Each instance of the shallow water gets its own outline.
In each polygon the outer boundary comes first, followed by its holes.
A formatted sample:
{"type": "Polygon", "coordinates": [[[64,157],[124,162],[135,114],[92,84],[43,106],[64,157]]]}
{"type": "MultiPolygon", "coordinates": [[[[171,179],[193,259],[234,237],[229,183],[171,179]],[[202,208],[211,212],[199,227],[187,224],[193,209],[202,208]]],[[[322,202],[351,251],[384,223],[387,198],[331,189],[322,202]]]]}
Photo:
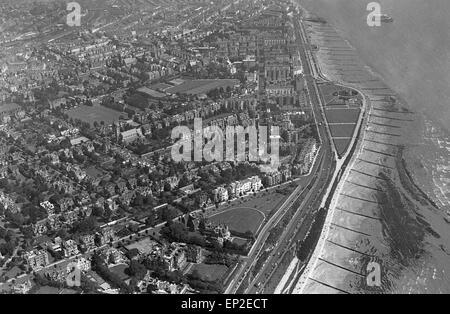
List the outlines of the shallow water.
{"type": "Polygon", "coordinates": [[[386,83],[404,98],[412,108],[426,113],[443,127],[449,130],[450,122],[450,0],[387,0],[377,1],[381,4],[382,12],[388,14],[394,18],[394,23],[384,24],[380,27],[369,27],[366,22],[368,12],[366,8],[368,0],[302,0],[301,3],[326,19],[338,29],[343,37],[349,40],[367,64],[374,68],[384,79],[386,83]]]}

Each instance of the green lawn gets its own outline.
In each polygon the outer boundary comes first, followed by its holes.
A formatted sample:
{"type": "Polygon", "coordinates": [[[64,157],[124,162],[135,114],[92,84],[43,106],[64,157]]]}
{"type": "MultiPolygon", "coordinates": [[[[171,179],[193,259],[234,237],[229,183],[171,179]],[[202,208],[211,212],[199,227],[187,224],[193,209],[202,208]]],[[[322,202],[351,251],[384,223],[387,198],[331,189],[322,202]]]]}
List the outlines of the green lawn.
{"type": "Polygon", "coordinates": [[[209,217],[209,220],[217,224],[224,224],[228,226],[230,230],[242,233],[249,231],[255,234],[259,227],[263,222],[265,217],[262,213],[257,210],[252,208],[242,207],[237,208],[229,209],[209,217]]]}
{"type": "Polygon", "coordinates": [[[211,281],[221,280],[228,270],[228,269],[225,265],[211,264],[195,264],[190,271],[191,275],[194,270],[197,270],[200,275],[202,280],[211,281]]]}
{"type": "Polygon", "coordinates": [[[350,137],[349,139],[334,139],[335,145],[339,155],[342,156],[344,155],[351,141],[350,137]]]}
{"type": "Polygon", "coordinates": [[[360,113],[360,109],[326,109],[325,112],[327,119],[329,123],[357,123],[360,113]]]}
{"type": "Polygon", "coordinates": [[[86,122],[92,125],[96,122],[100,124],[101,121],[104,121],[107,125],[112,123],[118,121],[120,116],[127,117],[126,113],[121,112],[102,106],[88,106],[80,105],[79,107],[70,109],[66,112],[70,118],[76,119],[80,119],[81,121],[86,122]]]}
{"type": "Polygon", "coordinates": [[[114,266],[110,268],[110,271],[114,273],[119,276],[122,281],[126,280],[130,277],[125,273],[125,271],[128,267],[128,265],[126,264],[121,264],[114,266]]]}
{"type": "Polygon", "coordinates": [[[340,125],[330,125],[330,127],[331,133],[333,137],[350,137],[350,139],[353,135],[356,124],[342,124],[340,125]]]}
{"type": "Polygon", "coordinates": [[[240,207],[246,207],[253,208],[257,209],[267,215],[274,209],[278,208],[283,203],[287,196],[277,192],[274,190],[268,192],[264,191],[261,191],[257,194],[253,196],[245,198],[241,202],[241,200],[233,202],[231,205],[226,207],[225,209],[228,209],[240,207]]]}

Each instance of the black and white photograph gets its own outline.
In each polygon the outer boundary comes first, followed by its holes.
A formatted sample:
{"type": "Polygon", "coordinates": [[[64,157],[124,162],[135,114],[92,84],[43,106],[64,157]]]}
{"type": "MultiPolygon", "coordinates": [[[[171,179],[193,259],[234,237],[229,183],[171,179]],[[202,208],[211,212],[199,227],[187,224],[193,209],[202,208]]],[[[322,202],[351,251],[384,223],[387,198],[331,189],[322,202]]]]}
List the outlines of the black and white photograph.
{"type": "Polygon", "coordinates": [[[13,295],[132,295],[146,295],[144,302],[162,305],[175,312],[272,312],[284,305],[311,302],[299,295],[450,294],[450,0],[0,0],[0,292],[6,301],[13,295]]]}

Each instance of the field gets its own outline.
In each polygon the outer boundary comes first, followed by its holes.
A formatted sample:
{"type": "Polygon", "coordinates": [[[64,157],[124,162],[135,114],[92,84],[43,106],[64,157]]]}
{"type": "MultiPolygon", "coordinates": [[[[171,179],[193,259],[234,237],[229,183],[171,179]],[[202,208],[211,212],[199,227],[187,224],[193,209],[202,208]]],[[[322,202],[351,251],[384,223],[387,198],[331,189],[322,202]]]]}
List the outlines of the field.
{"type": "Polygon", "coordinates": [[[325,112],[337,151],[340,156],[344,155],[353,136],[354,132],[361,110],[359,109],[326,109],[325,112]]]}
{"type": "Polygon", "coordinates": [[[361,113],[361,106],[363,99],[361,95],[355,90],[330,83],[320,84],[320,89],[324,103],[326,119],[327,119],[337,152],[340,156],[344,155],[353,136],[355,127],[361,113]]]}
{"type": "Polygon", "coordinates": [[[228,209],[240,207],[245,207],[254,208],[262,212],[267,216],[275,209],[279,208],[284,201],[287,197],[287,196],[277,192],[274,189],[268,192],[262,191],[254,196],[247,198],[243,200],[239,200],[234,202],[229,206],[224,209],[228,209]]]}
{"type": "Polygon", "coordinates": [[[233,243],[239,245],[245,245],[249,240],[247,239],[236,237],[235,236],[232,240],[233,243]]]}
{"type": "Polygon", "coordinates": [[[326,109],[325,112],[327,119],[329,123],[357,123],[360,112],[360,109],[326,109]]]}
{"type": "Polygon", "coordinates": [[[334,139],[334,144],[335,142],[336,149],[339,155],[339,156],[343,156],[345,153],[349,144],[350,144],[351,140],[350,138],[348,139],[334,139]]]}
{"type": "Polygon", "coordinates": [[[92,125],[96,122],[100,124],[101,121],[104,121],[106,125],[112,124],[114,121],[118,121],[120,116],[126,117],[126,114],[114,110],[103,106],[88,106],[80,105],[79,107],[70,109],[66,112],[70,118],[77,119],[82,120],[80,121],[86,122],[92,125]]]}
{"type": "Polygon", "coordinates": [[[245,207],[236,207],[238,208],[229,209],[221,212],[210,217],[209,216],[209,220],[217,224],[223,224],[227,225],[230,229],[230,231],[234,231],[242,233],[249,231],[255,234],[264,220],[265,219],[265,215],[259,211],[253,208],[245,207]]]}
{"type": "Polygon", "coordinates": [[[362,99],[361,95],[356,92],[355,90],[336,85],[332,83],[320,84],[320,90],[322,94],[325,106],[329,107],[333,107],[341,105],[345,105],[346,107],[353,106],[360,106],[357,104],[355,104],[348,101],[349,98],[357,99],[361,101],[362,99]],[[347,96],[343,97],[339,97],[344,95],[342,94],[347,92],[347,96]]]}
{"type": "Polygon", "coordinates": [[[115,266],[114,266],[110,268],[110,271],[115,274],[122,280],[124,281],[130,277],[125,273],[125,271],[128,267],[128,265],[126,264],[120,264],[115,266]]]}
{"type": "Polygon", "coordinates": [[[237,232],[243,232],[250,231],[255,233],[263,222],[265,218],[271,216],[282,204],[289,195],[284,195],[274,190],[270,191],[262,191],[255,195],[244,199],[237,200],[220,208],[220,212],[212,212],[210,216],[210,220],[217,223],[225,223],[233,230],[237,232]]]}
{"type": "Polygon", "coordinates": [[[236,200],[231,203],[221,207],[219,212],[212,212],[209,216],[209,220],[215,223],[221,223],[225,224],[233,231],[244,233],[249,230],[254,234],[258,231],[265,218],[271,216],[281,206],[288,196],[289,195],[284,195],[274,190],[266,192],[262,191],[255,195],[244,199],[236,200]]]}
{"type": "Polygon", "coordinates": [[[190,94],[194,95],[203,94],[208,92],[216,88],[220,88],[221,87],[225,89],[227,86],[233,87],[239,81],[231,79],[206,79],[202,80],[187,80],[183,83],[177,86],[167,89],[166,92],[174,94],[179,93],[190,94]]]}
{"type": "Polygon", "coordinates": [[[225,274],[227,273],[228,269],[225,265],[211,264],[195,264],[192,268],[190,273],[192,274],[192,272],[196,269],[202,280],[211,281],[222,280],[225,274]]]}
{"type": "Polygon", "coordinates": [[[337,124],[333,124],[329,126],[331,127],[330,128],[333,138],[348,137],[352,137],[353,135],[354,129],[356,125],[357,124],[343,124],[335,125],[337,124]]]}

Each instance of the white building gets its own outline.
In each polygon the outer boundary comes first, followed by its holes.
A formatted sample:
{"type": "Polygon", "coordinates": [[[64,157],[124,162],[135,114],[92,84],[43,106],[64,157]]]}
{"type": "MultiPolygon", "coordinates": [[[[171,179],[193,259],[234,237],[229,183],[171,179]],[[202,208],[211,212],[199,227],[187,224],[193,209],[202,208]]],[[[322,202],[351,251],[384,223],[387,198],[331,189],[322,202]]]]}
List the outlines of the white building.
{"type": "Polygon", "coordinates": [[[226,202],[228,199],[229,198],[228,191],[225,187],[221,186],[221,187],[216,188],[213,192],[215,196],[215,201],[218,202],[226,202]]]}
{"type": "Polygon", "coordinates": [[[49,255],[47,251],[43,250],[32,250],[34,251],[30,251],[25,254],[25,260],[26,258],[28,264],[33,270],[34,271],[38,271],[40,270],[49,264],[49,255]]]}

